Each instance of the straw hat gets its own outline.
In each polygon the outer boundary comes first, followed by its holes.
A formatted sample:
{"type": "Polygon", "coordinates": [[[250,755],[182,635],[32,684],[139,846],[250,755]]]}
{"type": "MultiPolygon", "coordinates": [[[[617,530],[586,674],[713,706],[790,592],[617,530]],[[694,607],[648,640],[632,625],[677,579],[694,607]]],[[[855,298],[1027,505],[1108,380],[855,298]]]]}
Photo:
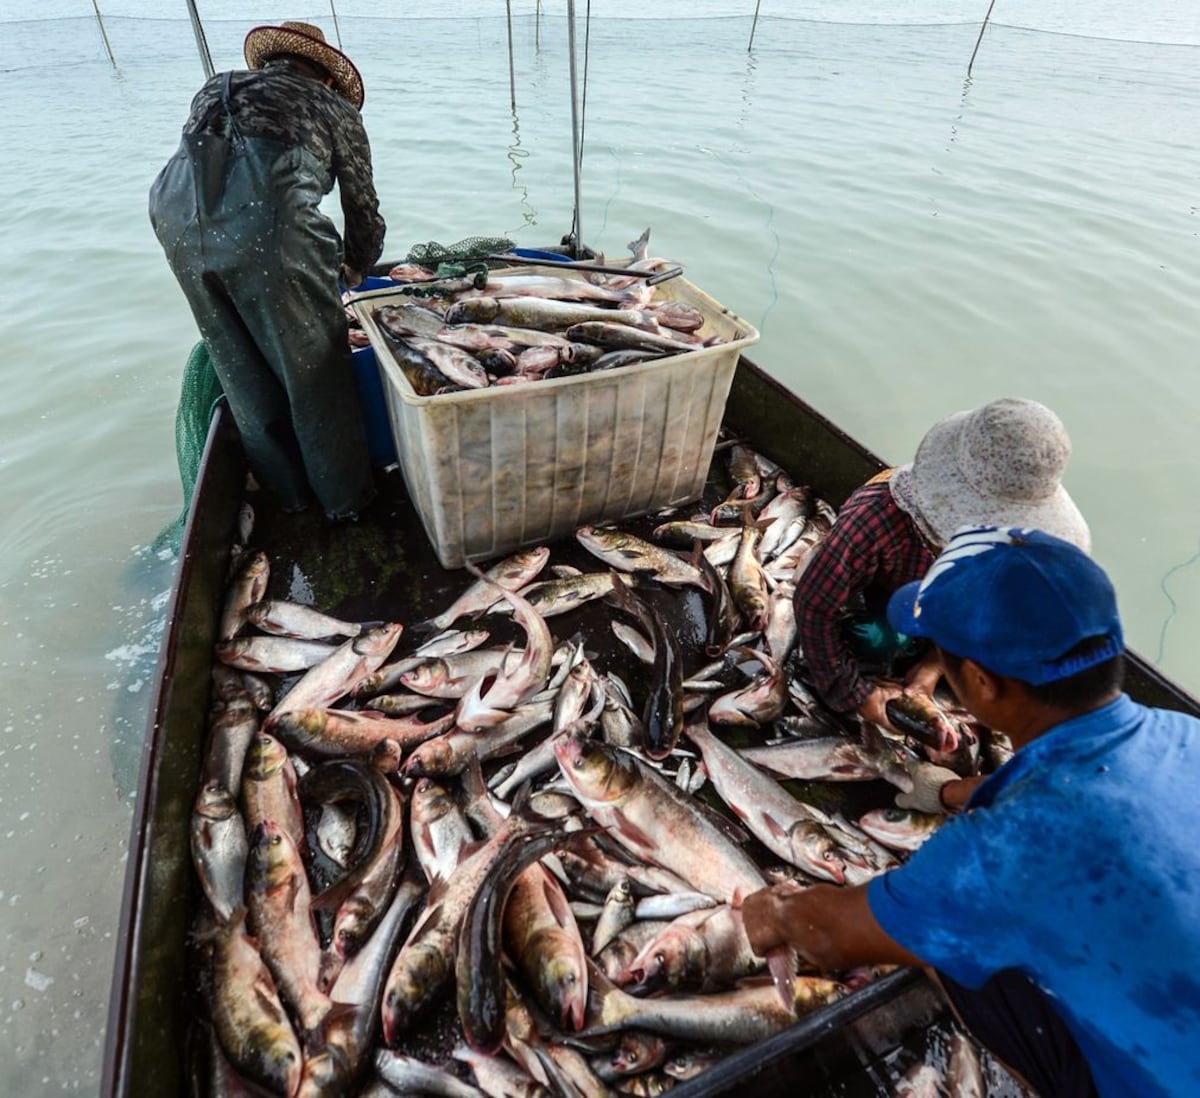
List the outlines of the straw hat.
{"type": "Polygon", "coordinates": [[[310,60],[328,71],[334,80],[337,91],[357,108],[361,109],[365,96],[364,85],[359,71],[346,55],[326,43],[323,31],[317,26],[305,22],[287,21],[278,26],[266,25],[255,27],[247,34],[244,44],[244,56],[249,69],[259,69],[270,58],[286,54],[296,55],[310,60]]]}
{"type": "Polygon", "coordinates": [[[1060,482],[1072,449],[1064,425],[1052,411],[1036,401],[1005,397],[968,412],[959,412],[935,424],[924,437],[912,463],[899,468],[889,483],[894,501],[944,546],[959,526],[986,524],[1037,528],[1068,541],[1089,553],[1091,541],[1087,524],[1060,482]]]}

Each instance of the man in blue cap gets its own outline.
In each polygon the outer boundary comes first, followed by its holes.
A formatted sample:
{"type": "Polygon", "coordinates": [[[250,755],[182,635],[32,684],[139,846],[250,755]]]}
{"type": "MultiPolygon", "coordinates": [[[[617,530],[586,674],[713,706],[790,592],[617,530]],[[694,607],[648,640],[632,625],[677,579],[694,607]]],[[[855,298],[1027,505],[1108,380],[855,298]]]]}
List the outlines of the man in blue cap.
{"type": "Polygon", "coordinates": [[[932,640],[943,660],[946,678],[965,707],[980,721],[1009,735],[1017,749],[1012,759],[973,789],[963,812],[944,823],[904,865],[856,888],[775,886],[745,898],[743,909],[749,941],[760,954],[787,943],[822,970],[837,971],[872,962],[931,966],[964,1024],[1007,1066],[1041,1095],[1157,1096],[1200,1093],[1200,719],[1138,704],[1122,692],[1123,637],[1113,589],[1104,571],[1076,546],[1035,529],[970,527],[958,530],[923,579],[900,588],[889,601],[888,619],[897,630],[932,640]]]}

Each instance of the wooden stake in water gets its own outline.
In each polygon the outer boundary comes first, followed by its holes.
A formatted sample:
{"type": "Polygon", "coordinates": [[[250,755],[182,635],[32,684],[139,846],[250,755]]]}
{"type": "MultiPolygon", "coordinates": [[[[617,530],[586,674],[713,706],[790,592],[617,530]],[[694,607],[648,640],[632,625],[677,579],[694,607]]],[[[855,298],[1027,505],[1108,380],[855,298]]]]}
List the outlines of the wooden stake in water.
{"type": "Polygon", "coordinates": [[[330,7],[333,20],[338,48],[340,51],[342,48],[342,41],[340,37],[340,30],[333,0],[330,0],[330,7]]]}
{"type": "Polygon", "coordinates": [[[510,102],[512,111],[516,112],[513,41],[511,0],[506,0],[507,31],[508,41],[508,52],[510,76],[510,102]]]}
{"type": "Polygon", "coordinates": [[[540,0],[536,0],[535,11],[535,49],[540,50],[540,18],[541,4],[540,0]]]}
{"type": "Polygon", "coordinates": [[[996,0],[990,0],[990,2],[973,51],[968,66],[968,77],[971,76],[972,67],[982,39],[983,35],[986,30],[996,0]]]}
{"type": "Polygon", "coordinates": [[[752,48],[761,2],[761,0],[756,0],[756,3],[751,32],[747,49],[748,53],[752,48]]]}
{"type": "Polygon", "coordinates": [[[99,10],[97,0],[93,0],[93,5],[104,44],[111,62],[114,68],[116,67],[115,60],[103,23],[100,11],[99,10]]]}

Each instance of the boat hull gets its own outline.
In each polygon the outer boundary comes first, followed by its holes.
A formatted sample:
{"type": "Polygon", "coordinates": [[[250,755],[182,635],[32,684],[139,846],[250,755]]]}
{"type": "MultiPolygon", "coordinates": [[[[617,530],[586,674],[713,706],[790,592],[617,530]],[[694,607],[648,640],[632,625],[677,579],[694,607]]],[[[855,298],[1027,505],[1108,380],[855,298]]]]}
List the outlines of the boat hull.
{"type": "MultiPolygon", "coordinates": [[[[246,470],[232,419],[221,404],[213,418],[184,540],[150,711],[132,833],[109,1016],[102,1095],[171,1097],[190,1093],[187,1068],[188,1023],[201,1005],[189,962],[189,931],[200,896],[190,858],[189,823],[206,731],[211,657],[246,470]]],[[[762,1095],[796,1093],[797,1079],[829,1079],[837,1064],[851,1073],[862,1045],[893,1046],[937,1017],[942,1003],[919,972],[900,969],[775,1036],[729,1056],[707,1072],[673,1089],[682,1098],[739,1093],[752,1075],[762,1095]]],[[[419,600],[416,610],[436,611],[461,584],[461,573],[440,570],[415,515],[399,493],[386,510],[387,523],[381,532],[369,523],[335,527],[310,514],[276,523],[272,552],[287,563],[317,605],[334,608],[343,616],[379,617],[379,593],[402,590],[419,600]]],[[[765,455],[797,473],[835,505],[886,463],[756,366],[744,358],[739,363],[726,408],[725,424],[765,455]]],[[[1200,714],[1200,703],[1133,653],[1129,656],[1126,689],[1141,702],[1200,714]]],[[[279,516],[263,515],[268,525],[279,516]]]]}

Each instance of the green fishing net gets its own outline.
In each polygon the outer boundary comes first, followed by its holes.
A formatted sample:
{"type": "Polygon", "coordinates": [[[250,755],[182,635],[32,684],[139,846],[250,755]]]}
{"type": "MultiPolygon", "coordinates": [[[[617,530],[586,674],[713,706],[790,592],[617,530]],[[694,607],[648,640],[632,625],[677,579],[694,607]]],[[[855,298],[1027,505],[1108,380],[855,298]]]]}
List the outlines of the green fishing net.
{"type": "Polygon", "coordinates": [[[175,420],[175,435],[177,458],[183,494],[183,505],[179,516],[160,532],[153,545],[155,551],[169,548],[178,553],[198,474],[211,419],[216,403],[223,395],[223,389],[213,369],[206,345],[201,340],[191,351],[184,369],[181,393],[175,420]]]}
{"type": "Polygon", "coordinates": [[[445,245],[435,241],[413,245],[404,261],[433,269],[440,263],[451,263],[510,251],[514,246],[514,242],[506,238],[474,236],[463,239],[452,245],[445,245]]]}

